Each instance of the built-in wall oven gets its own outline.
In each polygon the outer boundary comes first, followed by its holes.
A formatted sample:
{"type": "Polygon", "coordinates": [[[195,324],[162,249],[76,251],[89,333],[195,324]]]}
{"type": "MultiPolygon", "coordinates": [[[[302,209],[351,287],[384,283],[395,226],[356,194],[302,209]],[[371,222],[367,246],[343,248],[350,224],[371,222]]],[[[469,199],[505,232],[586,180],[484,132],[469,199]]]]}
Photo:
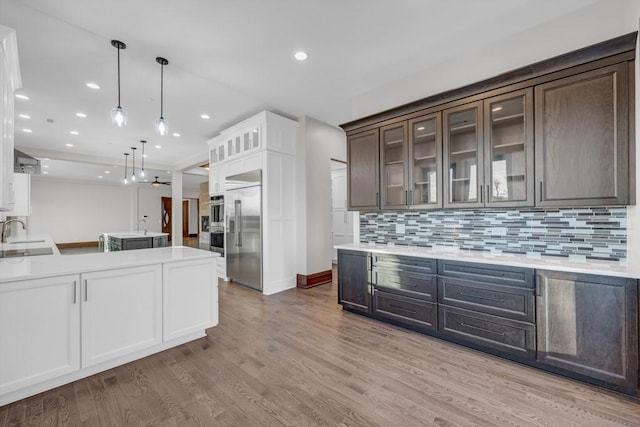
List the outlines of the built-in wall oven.
{"type": "Polygon", "coordinates": [[[211,211],[210,214],[210,250],[219,253],[224,257],[224,236],[225,232],[224,227],[224,196],[220,195],[221,196],[212,196],[210,200],[210,207],[211,211]]]}

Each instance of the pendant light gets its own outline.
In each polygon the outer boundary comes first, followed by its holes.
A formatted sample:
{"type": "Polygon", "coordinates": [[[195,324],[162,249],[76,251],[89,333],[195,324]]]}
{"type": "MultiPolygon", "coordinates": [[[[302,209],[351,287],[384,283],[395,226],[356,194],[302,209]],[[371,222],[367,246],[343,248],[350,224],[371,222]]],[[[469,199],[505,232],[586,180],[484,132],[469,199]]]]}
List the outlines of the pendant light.
{"type": "Polygon", "coordinates": [[[132,172],[131,181],[134,182],[136,181],[135,168],[135,157],[136,147],[131,147],[133,156],[132,157],[132,172]]]}
{"type": "Polygon", "coordinates": [[[127,122],[127,114],[125,110],[121,108],[120,95],[120,49],[126,49],[126,44],[120,41],[116,40],[112,40],[110,44],[116,48],[118,52],[117,57],[118,81],[118,105],[111,110],[111,115],[112,123],[119,127],[124,127],[127,122]]]}
{"type": "Polygon", "coordinates": [[[124,153],[125,159],[124,179],[123,182],[124,184],[128,184],[127,171],[127,161],[129,154],[130,153],[124,153]]]}
{"type": "Polygon", "coordinates": [[[164,58],[160,57],[156,57],[156,62],[161,65],[161,111],[160,118],[156,120],[156,130],[160,136],[165,136],[168,132],[168,125],[167,121],[163,118],[163,67],[168,64],[168,60],[164,58]]]}
{"type": "Polygon", "coordinates": [[[143,177],[145,176],[144,166],[145,150],[145,146],[146,142],[145,140],[141,140],[142,148],[142,156],[140,176],[143,177]]]}

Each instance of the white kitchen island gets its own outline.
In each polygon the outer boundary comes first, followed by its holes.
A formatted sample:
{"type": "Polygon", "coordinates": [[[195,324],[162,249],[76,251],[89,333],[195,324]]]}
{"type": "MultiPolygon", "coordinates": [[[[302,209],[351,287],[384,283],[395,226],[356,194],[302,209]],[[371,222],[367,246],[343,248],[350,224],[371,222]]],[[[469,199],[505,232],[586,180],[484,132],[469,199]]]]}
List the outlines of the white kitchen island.
{"type": "Polygon", "coordinates": [[[216,266],[216,253],[185,247],[159,248],[66,256],[56,255],[26,256],[0,259],[0,406],[184,343],[205,336],[205,329],[218,324],[218,296],[216,266]]]}

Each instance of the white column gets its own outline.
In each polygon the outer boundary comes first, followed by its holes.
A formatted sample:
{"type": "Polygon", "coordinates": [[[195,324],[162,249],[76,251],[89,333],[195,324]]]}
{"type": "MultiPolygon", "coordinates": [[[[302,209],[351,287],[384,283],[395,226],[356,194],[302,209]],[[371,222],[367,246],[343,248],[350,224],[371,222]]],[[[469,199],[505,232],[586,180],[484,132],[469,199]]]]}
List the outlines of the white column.
{"type": "Polygon", "coordinates": [[[182,211],[183,189],[182,179],[183,175],[181,171],[173,171],[172,174],[172,232],[172,246],[183,246],[182,227],[183,218],[182,211]]]}

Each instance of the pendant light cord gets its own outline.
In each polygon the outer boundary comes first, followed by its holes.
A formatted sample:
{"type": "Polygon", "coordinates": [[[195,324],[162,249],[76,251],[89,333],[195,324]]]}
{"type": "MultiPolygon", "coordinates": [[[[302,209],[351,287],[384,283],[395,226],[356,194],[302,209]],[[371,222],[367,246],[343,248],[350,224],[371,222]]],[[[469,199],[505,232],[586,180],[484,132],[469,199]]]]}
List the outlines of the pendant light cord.
{"type": "Polygon", "coordinates": [[[117,54],[118,82],[118,107],[121,107],[121,103],[120,94],[121,93],[120,88],[120,47],[118,44],[117,50],[117,54]]]}
{"type": "Polygon", "coordinates": [[[165,65],[161,64],[161,115],[161,119],[163,119],[163,70],[164,66],[165,65]]]}

